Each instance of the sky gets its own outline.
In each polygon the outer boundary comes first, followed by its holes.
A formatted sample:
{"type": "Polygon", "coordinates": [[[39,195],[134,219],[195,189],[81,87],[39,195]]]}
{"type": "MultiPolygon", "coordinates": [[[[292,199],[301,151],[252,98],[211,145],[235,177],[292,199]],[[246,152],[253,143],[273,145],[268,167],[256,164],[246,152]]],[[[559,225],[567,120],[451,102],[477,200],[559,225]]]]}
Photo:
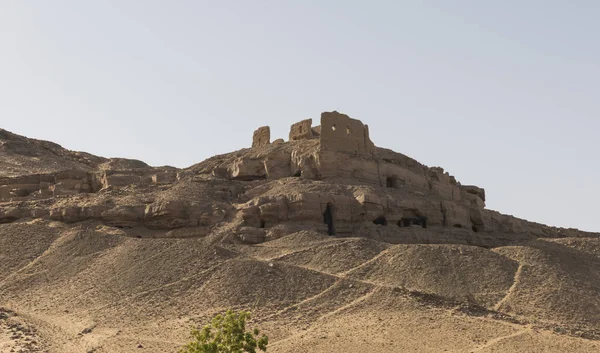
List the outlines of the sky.
{"type": "Polygon", "coordinates": [[[408,155],[429,166],[441,166],[463,183],[485,187],[488,208],[549,225],[600,231],[600,165],[598,156],[600,149],[600,1],[461,1],[330,1],[326,0],[188,1],[121,0],[85,1],[0,0],[0,127],[25,136],[53,141],[67,148],[103,156],[140,159],[152,165],[189,166],[211,156],[251,146],[253,129],[270,124],[272,138],[287,138],[290,124],[310,117],[317,126],[321,112],[336,110],[368,123],[374,144],[408,155]]]}

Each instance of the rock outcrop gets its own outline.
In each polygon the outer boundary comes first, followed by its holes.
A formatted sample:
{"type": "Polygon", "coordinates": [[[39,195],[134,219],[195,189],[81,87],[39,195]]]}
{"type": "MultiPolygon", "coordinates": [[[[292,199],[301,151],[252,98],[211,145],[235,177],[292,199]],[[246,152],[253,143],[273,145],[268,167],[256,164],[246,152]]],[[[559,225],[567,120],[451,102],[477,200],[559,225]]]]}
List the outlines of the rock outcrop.
{"type": "Polygon", "coordinates": [[[428,167],[405,155],[372,145],[367,126],[338,112],[323,113],[318,127],[309,118],[291,126],[289,141],[270,140],[268,127],[259,128],[253,136],[253,147],[210,158],[189,168],[152,167],[138,160],[97,157],[67,150],[53,144],[0,131],[0,194],[0,351],[97,352],[174,352],[185,343],[190,326],[209,321],[212,315],[229,307],[252,311],[254,320],[272,341],[272,351],[283,352],[497,351],[598,352],[600,347],[600,234],[546,226],[487,209],[485,189],[462,184],[441,167],[428,167]]]}
{"type": "MultiPolygon", "coordinates": [[[[304,229],[312,229],[325,234],[340,236],[361,236],[393,243],[455,243],[492,247],[540,237],[577,237],[598,235],[575,230],[545,226],[498,213],[485,208],[485,189],[471,185],[463,185],[442,168],[426,166],[402,154],[376,147],[370,139],[368,125],[337,112],[321,113],[320,126],[313,127],[311,118],[291,125],[289,140],[270,143],[270,127],[259,127],[253,134],[252,148],[214,157],[184,170],[168,167],[155,168],[135,160],[88,157],[84,168],[71,168],[43,173],[24,173],[0,178],[0,223],[8,223],[23,218],[45,218],[68,223],[96,220],[111,226],[126,229],[142,228],[154,230],[153,236],[205,236],[222,232],[237,235],[231,240],[253,243],[267,241],[304,229]]],[[[3,132],[22,147],[26,138],[3,132]]],[[[73,161],[73,152],[61,152],[66,160],[73,161]]],[[[55,151],[62,151],[60,146],[49,145],[55,151]]],[[[17,148],[18,153],[27,154],[23,148],[17,148]]]]}

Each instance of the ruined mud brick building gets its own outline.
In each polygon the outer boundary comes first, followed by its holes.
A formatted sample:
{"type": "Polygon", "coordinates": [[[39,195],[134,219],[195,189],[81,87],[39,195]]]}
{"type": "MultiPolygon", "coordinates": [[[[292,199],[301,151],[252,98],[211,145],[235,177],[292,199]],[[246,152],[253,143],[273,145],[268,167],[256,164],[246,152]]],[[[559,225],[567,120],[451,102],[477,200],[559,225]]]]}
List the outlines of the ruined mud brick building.
{"type": "MultiPolygon", "coordinates": [[[[321,113],[320,125],[313,127],[311,118],[291,125],[288,142],[280,139],[271,142],[270,127],[260,127],[253,134],[252,147],[227,154],[216,156],[185,169],[167,167],[153,168],[139,161],[103,158],[67,151],[62,152],[74,167],[65,170],[59,169],[44,173],[0,178],[0,223],[12,222],[24,218],[47,218],[68,223],[95,221],[127,230],[131,236],[174,237],[213,236],[251,243],[267,241],[304,229],[312,229],[334,236],[360,236],[396,243],[456,243],[489,247],[507,244],[538,237],[579,237],[591,234],[572,229],[557,228],[523,220],[485,208],[485,190],[477,186],[463,185],[440,167],[428,167],[405,155],[375,146],[369,136],[369,128],[360,121],[334,111],[321,113]]],[[[27,146],[23,138],[5,132],[4,148],[27,146]]]]}
{"type": "Polygon", "coordinates": [[[249,223],[269,227],[291,221],[308,221],[318,228],[318,223],[325,223],[328,234],[347,235],[353,234],[381,238],[391,242],[419,241],[440,243],[447,242],[486,244],[514,240],[531,235],[556,237],[574,235],[574,230],[553,228],[522,220],[485,209],[485,189],[471,185],[463,185],[440,167],[428,167],[402,154],[376,147],[369,137],[369,127],[360,121],[334,111],[321,113],[321,124],[313,127],[311,118],[291,125],[287,149],[280,140],[269,149],[269,127],[261,127],[255,132],[253,146],[263,148],[254,154],[236,159],[227,169],[230,178],[245,180],[296,178],[319,181],[331,187],[325,191],[304,191],[267,199],[252,200],[256,208],[248,207],[246,219],[249,223]],[[341,189],[332,185],[345,185],[341,189]]]}

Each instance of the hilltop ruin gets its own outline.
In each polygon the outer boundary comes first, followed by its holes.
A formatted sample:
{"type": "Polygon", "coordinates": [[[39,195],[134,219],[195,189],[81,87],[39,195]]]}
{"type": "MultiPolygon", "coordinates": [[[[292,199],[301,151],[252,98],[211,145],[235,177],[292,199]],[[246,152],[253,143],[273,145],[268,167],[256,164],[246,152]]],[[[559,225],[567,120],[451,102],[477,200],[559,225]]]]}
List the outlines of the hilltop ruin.
{"type": "MultiPolygon", "coordinates": [[[[371,223],[387,228],[374,227],[378,236],[384,235],[387,240],[396,242],[400,239],[406,240],[408,230],[395,228],[417,227],[441,230],[446,229],[445,234],[453,234],[442,238],[449,242],[492,243],[506,239],[499,233],[518,234],[531,234],[547,237],[578,236],[578,231],[544,226],[485,209],[485,189],[472,185],[463,185],[441,167],[428,167],[402,154],[376,147],[369,137],[369,127],[358,120],[335,111],[321,113],[320,125],[312,127],[312,119],[306,119],[291,125],[288,142],[274,141],[271,145],[268,125],[255,130],[252,144],[255,154],[251,149],[247,156],[233,160],[225,169],[229,178],[244,180],[277,179],[289,177],[330,182],[340,184],[370,186],[376,188],[371,190],[355,190],[352,195],[302,193],[292,203],[311,215],[312,222],[317,223],[321,216],[329,234],[374,233],[371,223]],[[472,233],[497,233],[495,238],[472,233]],[[282,144],[288,144],[288,151],[282,153],[282,144]]],[[[274,225],[291,219],[271,210],[280,206],[260,200],[259,209],[252,217],[246,216],[247,223],[274,225]],[[270,209],[267,213],[260,210],[270,209]]],[[[412,235],[415,241],[434,242],[445,241],[430,234],[412,235]]]]}
{"type": "Polygon", "coordinates": [[[501,346],[500,351],[530,350],[545,347],[597,352],[600,335],[600,234],[546,226],[485,209],[485,189],[462,184],[442,168],[426,166],[409,157],[374,145],[367,125],[338,112],[324,112],[317,127],[310,118],[291,125],[288,141],[272,140],[269,126],[256,129],[248,148],[212,157],[188,168],[152,167],[140,161],[116,158],[109,159],[67,150],[51,142],[32,140],[0,129],[0,347],[29,347],[50,352],[139,352],[142,344],[145,351],[175,351],[191,326],[207,315],[231,307],[252,310],[280,352],[310,351],[320,343],[323,351],[371,351],[378,333],[391,342],[378,351],[418,351],[430,342],[432,331],[437,340],[432,351],[472,351],[487,347],[487,341],[507,343],[512,336],[516,346],[501,346]],[[414,341],[415,332],[426,339],[414,341]]]}
{"type": "MultiPolygon", "coordinates": [[[[86,156],[84,167],[64,169],[59,168],[43,173],[0,177],[0,223],[8,223],[24,218],[44,218],[71,223],[99,219],[109,225],[130,229],[141,228],[155,230],[154,237],[206,236],[225,232],[244,242],[259,243],[303,229],[313,229],[326,234],[340,236],[362,236],[394,243],[453,243],[477,245],[489,247],[537,237],[576,237],[590,235],[584,232],[541,225],[485,209],[485,189],[471,185],[463,185],[441,167],[428,167],[405,155],[375,146],[369,135],[369,127],[360,121],[334,111],[321,113],[320,125],[312,127],[312,118],[291,125],[288,142],[280,140],[270,141],[270,127],[260,127],[253,134],[252,147],[212,158],[186,169],[151,167],[142,162],[122,159],[106,159],[64,151],[69,160],[86,156]]],[[[13,145],[24,146],[23,138],[5,133],[5,149],[13,145]]]]}

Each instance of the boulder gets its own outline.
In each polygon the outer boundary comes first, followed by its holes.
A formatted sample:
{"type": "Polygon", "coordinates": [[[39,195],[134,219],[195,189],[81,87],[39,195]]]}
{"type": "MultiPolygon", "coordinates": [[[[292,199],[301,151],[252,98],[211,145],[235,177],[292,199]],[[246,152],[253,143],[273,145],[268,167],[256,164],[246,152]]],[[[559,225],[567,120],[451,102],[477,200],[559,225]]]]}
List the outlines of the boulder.
{"type": "Polygon", "coordinates": [[[264,242],[266,239],[266,230],[252,227],[240,227],[237,232],[236,235],[242,242],[250,244],[256,244],[264,242]]]}
{"type": "Polygon", "coordinates": [[[197,225],[197,219],[191,219],[190,204],[184,201],[172,200],[167,201],[159,201],[145,207],[143,218],[145,225],[151,228],[162,229],[169,229],[197,225]]]}
{"type": "Polygon", "coordinates": [[[67,223],[75,223],[84,219],[80,216],[81,212],[81,208],[74,206],[70,206],[66,207],[58,207],[50,209],[49,214],[50,219],[67,223]]]}
{"type": "Polygon", "coordinates": [[[242,180],[251,180],[266,179],[266,173],[265,164],[262,160],[246,158],[241,158],[236,160],[232,165],[229,170],[230,174],[233,179],[242,180]]]}
{"type": "Polygon", "coordinates": [[[268,179],[278,179],[291,176],[290,159],[290,154],[284,153],[276,153],[268,156],[264,161],[264,168],[266,175],[268,179]]]}
{"type": "Polygon", "coordinates": [[[141,224],[144,218],[145,205],[122,205],[106,210],[101,213],[102,220],[109,225],[119,227],[133,227],[141,224]]]}

